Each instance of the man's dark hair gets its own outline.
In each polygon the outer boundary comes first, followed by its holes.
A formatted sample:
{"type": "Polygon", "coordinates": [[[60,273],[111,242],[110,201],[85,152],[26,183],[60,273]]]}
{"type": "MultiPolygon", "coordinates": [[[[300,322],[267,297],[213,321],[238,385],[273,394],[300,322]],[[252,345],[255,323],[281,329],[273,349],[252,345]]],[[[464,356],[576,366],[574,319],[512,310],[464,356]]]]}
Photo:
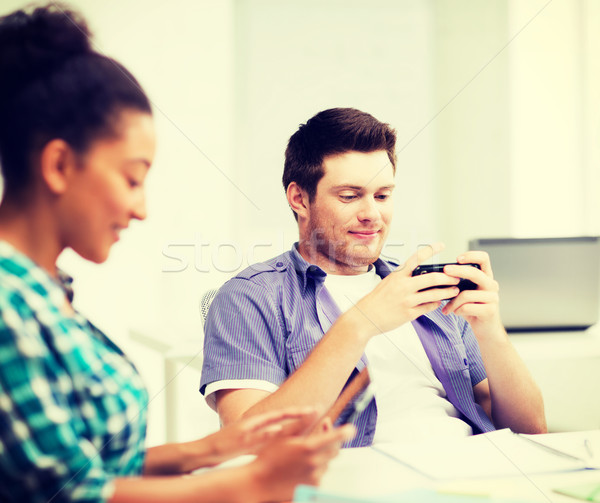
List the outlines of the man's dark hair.
{"type": "Polygon", "coordinates": [[[291,182],[295,182],[308,193],[310,202],[315,197],[318,183],[324,175],[323,162],[326,157],[353,151],[368,153],[385,149],[395,174],[396,163],[395,150],[396,133],[388,124],[380,122],[370,114],[351,108],[334,108],[320,112],[299,127],[289,140],[285,154],[284,171],[282,181],[286,190],[291,182]]]}

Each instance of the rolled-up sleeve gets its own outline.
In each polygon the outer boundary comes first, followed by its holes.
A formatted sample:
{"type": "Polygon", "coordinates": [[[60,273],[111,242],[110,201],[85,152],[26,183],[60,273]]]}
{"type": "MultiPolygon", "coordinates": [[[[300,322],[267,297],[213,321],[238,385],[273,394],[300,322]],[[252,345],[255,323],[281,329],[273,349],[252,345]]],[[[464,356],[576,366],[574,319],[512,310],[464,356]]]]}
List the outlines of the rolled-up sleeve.
{"type": "Polygon", "coordinates": [[[16,299],[9,301],[3,296],[0,306],[0,501],[55,502],[104,502],[111,496],[113,489],[111,477],[103,470],[103,463],[97,448],[81,434],[84,424],[80,412],[69,403],[68,392],[71,388],[69,375],[60,373],[60,366],[55,364],[57,355],[53,354],[44,343],[44,332],[25,303],[16,299]]]}
{"type": "Polygon", "coordinates": [[[267,381],[278,386],[286,379],[288,373],[285,346],[285,329],[275,292],[244,278],[234,278],[222,286],[210,307],[205,326],[204,358],[200,389],[203,394],[207,384],[222,380],[251,379],[267,381]]]}

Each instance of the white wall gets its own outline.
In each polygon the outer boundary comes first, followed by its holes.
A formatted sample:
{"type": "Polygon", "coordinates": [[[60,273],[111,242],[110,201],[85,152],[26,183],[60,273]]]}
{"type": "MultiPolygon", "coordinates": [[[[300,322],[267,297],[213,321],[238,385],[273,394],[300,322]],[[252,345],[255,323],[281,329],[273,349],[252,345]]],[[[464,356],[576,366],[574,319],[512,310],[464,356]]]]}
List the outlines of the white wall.
{"type": "MultiPolygon", "coordinates": [[[[366,2],[360,0],[320,2],[315,0],[286,2],[274,0],[241,0],[236,3],[236,167],[241,184],[252,203],[241,197],[236,198],[235,235],[244,241],[244,247],[257,240],[275,245],[261,249],[268,257],[284,251],[297,239],[297,230],[281,184],[284,151],[289,138],[299,125],[321,110],[334,107],[355,107],[369,112],[382,121],[390,123],[397,129],[399,150],[397,175],[399,187],[395,196],[396,214],[390,237],[392,244],[428,242],[436,233],[436,199],[430,189],[415,194],[414,185],[429,187],[432,183],[434,137],[431,128],[412,139],[433,114],[433,67],[432,2],[418,0],[403,1],[381,0],[366,2]],[[413,211],[417,204],[420,212],[413,211]]],[[[406,255],[401,246],[392,246],[389,251],[406,255]]]]}
{"type": "Polygon", "coordinates": [[[525,1],[510,1],[509,30],[515,33],[532,18],[531,22],[509,47],[510,98],[509,102],[511,155],[510,161],[511,185],[511,226],[513,234],[519,236],[544,236],[582,234],[586,232],[586,209],[585,186],[587,181],[585,160],[584,109],[584,71],[585,59],[582,2],[556,1],[544,8],[546,2],[529,0],[525,1]]]}
{"type": "Polygon", "coordinates": [[[444,0],[436,2],[434,11],[435,23],[434,37],[436,50],[433,65],[435,69],[435,113],[430,127],[436,131],[434,184],[431,188],[439,202],[439,210],[435,215],[439,230],[437,239],[446,242],[447,259],[452,261],[465,250],[469,239],[485,236],[506,236],[511,234],[509,212],[510,202],[509,151],[509,115],[507,111],[509,81],[507,53],[502,50],[509,38],[507,22],[508,6],[505,0],[474,2],[467,0],[444,0]]]}
{"type": "Polygon", "coordinates": [[[564,0],[526,0],[477,2],[441,0],[435,4],[436,76],[435,88],[437,117],[434,126],[437,130],[435,177],[442,209],[437,216],[441,238],[448,244],[448,251],[459,253],[473,237],[532,237],[598,234],[600,227],[600,127],[599,66],[600,37],[597,28],[600,13],[597,2],[564,0]]]}
{"type": "Polygon", "coordinates": [[[600,56],[600,31],[598,25],[600,18],[600,3],[594,0],[585,0],[581,5],[582,31],[582,50],[584,54],[582,105],[584,146],[583,156],[585,168],[585,191],[583,196],[585,200],[584,216],[586,233],[600,235],[600,56]]]}

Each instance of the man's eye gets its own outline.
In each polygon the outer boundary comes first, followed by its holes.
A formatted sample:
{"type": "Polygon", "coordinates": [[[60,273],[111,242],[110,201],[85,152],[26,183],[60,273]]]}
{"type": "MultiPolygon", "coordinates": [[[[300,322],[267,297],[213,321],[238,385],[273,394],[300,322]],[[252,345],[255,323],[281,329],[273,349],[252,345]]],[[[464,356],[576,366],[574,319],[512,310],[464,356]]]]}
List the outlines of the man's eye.
{"type": "Polygon", "coordinates": [[[380,194],[382,195],[378,195],[375,197],[379,200],[383,200],[382,201],[387,199],[391,196],[388,194],[380,194]]]}
{"type": "Polygon", "coordinates": [[[341,200],[346,201],[350,201],[356,198],[358,196],[354,195],[342,195],[342,194],[339,196],[341,200]]]}

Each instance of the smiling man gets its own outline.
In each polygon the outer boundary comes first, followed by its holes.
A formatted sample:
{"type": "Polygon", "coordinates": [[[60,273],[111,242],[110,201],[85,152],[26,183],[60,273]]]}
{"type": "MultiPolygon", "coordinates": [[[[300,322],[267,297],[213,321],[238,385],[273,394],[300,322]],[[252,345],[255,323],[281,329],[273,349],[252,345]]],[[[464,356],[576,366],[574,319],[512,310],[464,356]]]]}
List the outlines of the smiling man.
{"type": "Polygon", "coordinates": [[[453,435],[464,436],[506,427],[522,432],[542,432],[546,430],[541,394],[510,342],[499,317],[498,285],[494,280],[488,256],[482,252],[467,252],[456,259],[459,264],[478,263],[480,270],[466,265],[446,266],[444,272],[412,277],[413,269],[443,249],[441,243],[419,250],[400,267],[379,258],[392,220],[395,169],[395,131],[368,114],[351,108],[324,110],[301,126],[288,142],[283,178],[288,201],[298,223],[299,240],[291,250],[267,262],[251,266],[223,286],[212,303],[205,326],[204,365],[200,389],[225,424],[250,415],[291,405],[312,405],[324,412],[333,404],[348,381],[367,364],[376,389],[375,398],[356,420],[357,433],[350,446],[453,435]],[[473,281],[478,289],[462,292],[456,287],[461,277],[473,281]]]}
{"type": "Polygon", "coordinates": [[[379,150],[372,152],[350,151],[325,158],[323,163],[324,173],[318,184],[318,196],[305,190],[294,180],[287,185],[287,193],[290,205],[299,217],[300,232],[302,237],[298,245],[298,252],[310,262],[333,274],[362,274],[378,258],[387,236],[392,215],[391,197],[394,186],[394,168],[386,150],[379,150]],[[310,210],[310,214],[300,215],[305,208],[310,210]]]}

